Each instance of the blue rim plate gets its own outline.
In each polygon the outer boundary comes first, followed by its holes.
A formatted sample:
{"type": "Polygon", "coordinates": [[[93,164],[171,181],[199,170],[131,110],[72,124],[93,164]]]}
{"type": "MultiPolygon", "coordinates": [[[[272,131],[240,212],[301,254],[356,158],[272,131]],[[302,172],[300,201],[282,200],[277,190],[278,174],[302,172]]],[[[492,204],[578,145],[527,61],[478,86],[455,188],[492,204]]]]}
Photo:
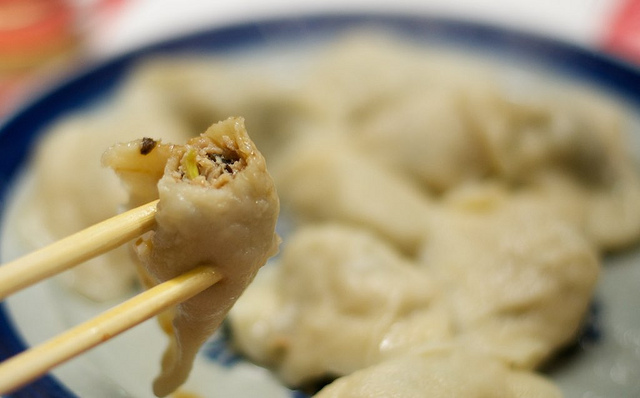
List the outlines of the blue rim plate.
{"type": "MultiPolygon", "coordinates": [[[[369,26],[386,28],[404,34],[415,40],[448,44],[532,63],[548,69],[559,75],[564,75],[594,84],[623,97],[633,103],[640,104],[640,73],[635,67],[596,51],[542,37],[485,25],[419,15],[334,14],[297,17],[284,17],[240,24],[208,30],[144,47],[90,68],[61,83],[10,117],[0,128],[0,203],[5,207],[8,193],[20,169],[24,166],[32,146],[38,136],[54,119],[92,104],[108,95],[140,59],[158,54],[203,53],[222,53],[254,46],[258,48],[267,46],[275,40],[287,42],[316,37],[329,38],[354,27],[369,26]]],[[[5,359],[25,349],[26,345],[14,326],[4,303],[0,303],[0,359],[5,359]]],[[[75,397],[72,393],[52,376],[45,376],[11,395],[17,397],[75,397]]]]}

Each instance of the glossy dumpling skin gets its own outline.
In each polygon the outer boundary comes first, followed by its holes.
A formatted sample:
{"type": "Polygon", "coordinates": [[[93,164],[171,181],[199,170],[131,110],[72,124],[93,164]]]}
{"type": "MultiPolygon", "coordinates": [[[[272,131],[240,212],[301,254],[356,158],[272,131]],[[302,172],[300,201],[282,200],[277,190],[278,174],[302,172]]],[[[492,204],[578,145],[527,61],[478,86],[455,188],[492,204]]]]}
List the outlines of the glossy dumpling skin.
{"type": "Polygon", "coordinates": [[[421,245],[427,233],[426,225],[432,206],[430,197],[401,175],[394,173],[377,162],[363,155],[356,150],[357,144],[345,136],[327,134],[302,140],[291,148],[274,167],[274,176],[284,205],[292,211],[299,223],[331,222],[335,221],[369,229],[392,243],[402,251],[408,254],[414,253],[421,245]]]}
{"type": "Polygon", "coordinates": [[[367,230],[337,223],[302,227],[286,240],[278,265],[265,270],[233,309],[230,319],[234,342],[237,348],[257,362],[273,368],[284,382],[292,386],[304,385],[325,378],[345,375],[376,363],[384,358],[411,350],[414,345],[427,341],[441,341],[450,338],[451,330],[448,316],[438,304],[440,292],[426,272],[404,257],[386,242],[367,230]]]}
{"type": "Polygon", "coordinates": [[[131,189],[132,205],[159,197],[159,202],[155,228],[135,242],[135,250],[142,266],[143,282],[148,286],[163,282],[200,265],[212,265],[222,276],[222,280],[200,294],[177,306],[173,314],[171,340],[162,360],[162,371],[154,383],[154,393],[159,396],[167,396],[186,380],[199,347],[220,325],[230,308],[269,257],[277,252],[279,238],[274,232],[279,210],[279,202],[273,182],[267,171],[265,161],[247,134],[242,119],[232,118],[212,126],[203,134],[188,141],[186,145],[167,145],[148,140],[141,140],[113,147],[103,157],[104,163],[115,169],[131,189]]]}
{"type": "Polygon", "coordinates": [[[338,223],[308,225],[299,229],[288,238],[277,267],[254,283],[231,313],[231,325],[236,346],[254,361],[274,369],[286,384],[297,387],[333,377],[346,377],[359,370],[412,353],[416,347],[451,342],[463,344],[514,369],[533,370],[576,337],[588,308],[600,270],[597,252],[572,224],[557,218],[554,212],[529,196],[513,196],[496,186],[472,187],[443,199],[443,205],[433,212],[428,224],[431,231],[418,259],[409,259],[387,242],[366,229],[338,223]]]}
{"type": "Polygon", "coordinates": [[[500,361],[490,356],[486,356],[462,346],[436,346],[386,361],[374,366],[363,369],[335,381],[316,394],[314,398],[420,398],[424,397],[437,398],[444,397],[487,398],[561,398],[562,394],[555,385],[541,376],[531,372],[512,369],[500,361]]]}
{"type": "Polygon", "coordinates": [[[421,261],[435,279],[438,286],[446,291],[446,299],[460,339],[497,357],[514,367],[532,369],[539,366],[561,348],[576,338],[589,307],[600,272],[599,255],[586,238],[571,224],[559,218],[554,211],[527,194],[513,195],[498,186],[482,185],[461,190],[447,199],[439,214],[431,219],[433,232],[424,248],[421,261]]]}

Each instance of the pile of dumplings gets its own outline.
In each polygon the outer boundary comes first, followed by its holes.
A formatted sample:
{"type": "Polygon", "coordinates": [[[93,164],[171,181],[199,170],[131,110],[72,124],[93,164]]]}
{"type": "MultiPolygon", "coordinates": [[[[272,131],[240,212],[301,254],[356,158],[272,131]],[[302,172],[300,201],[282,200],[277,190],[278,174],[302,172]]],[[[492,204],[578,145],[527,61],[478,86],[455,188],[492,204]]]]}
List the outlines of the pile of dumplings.
{"type": "MultiPolygon", "coordinates": [[[[235,115],[244,117],[252,139],[265,157],[281,199],[281,253],[263,269],[232,310],[228,319],[234,348],[254,362],[272,370],[288,387],[299,388],[329,382],[316,397],[561,397],[559,389],[537,370],[577,337],[587,314],[602,266],[602,254],[634,245],[640,234],[640,183],[628,146],[624,113],[618,103],[579,86],[554,90],[514,90],[503,83],[492,64],[418,46],[382,33],[359,32],[348,35],[283,68],[278,62],[255,64],[214,56],[151,59],[140,64],[105,105],[60,119],[44,138],[33,161],[39,195],[34,195],[33,216],[46,230],[34,236],[51,241],[117,213],[127,197],[116,176],[100,166],[100,154],[113,143],[145,136],[180,143],[213,122],[235,115]]],[[[66,277],[69,287],[100,301],[121,295],[134,284],[134,270],[126,247],[87,263],[66,277]]]]}

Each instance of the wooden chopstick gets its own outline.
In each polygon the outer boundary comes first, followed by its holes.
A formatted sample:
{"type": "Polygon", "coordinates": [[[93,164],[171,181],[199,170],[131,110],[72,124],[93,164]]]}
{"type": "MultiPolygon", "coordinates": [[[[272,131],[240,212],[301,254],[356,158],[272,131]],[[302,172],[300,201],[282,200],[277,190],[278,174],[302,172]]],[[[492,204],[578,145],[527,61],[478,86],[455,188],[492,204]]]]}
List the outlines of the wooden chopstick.
{"type": "Polygon", "coordinates": [[[158,200],[156,200],[101,222],[70,236],[20,258],[0,266],[0,300],[30,285],[47,278],[121,245],[151,229],[155,223],[155,217],[158,200]]]}
{"type": "MultiPolygon", "coordinates": [[[[21,353],[0,363],[0,395],[9,393],[30,382],[60,364],[100,344],[173,306],[192,297],[218,282],[221,278],[211,266],[201,266],[175,278],[158,285],[91,319],[39,345],[21,353]]],[[[0,267],[0,300],[30,285],[56,274],[121,245],[139,236],[154,227],[158,200],[157,200],[106,220],[0,267]]]]}
{"type": "Polygon", "coordinates": [[[77,326],[54,338],[42,344],[17,355],[0,364],[0,394],[9,393],[42,375],[54,367],[119,334],[173,306],[190,298],[219,281],[222,277],[209,266],[201,266],[175,278],[154,287],[142,293],[88,321],[77,326]]]}

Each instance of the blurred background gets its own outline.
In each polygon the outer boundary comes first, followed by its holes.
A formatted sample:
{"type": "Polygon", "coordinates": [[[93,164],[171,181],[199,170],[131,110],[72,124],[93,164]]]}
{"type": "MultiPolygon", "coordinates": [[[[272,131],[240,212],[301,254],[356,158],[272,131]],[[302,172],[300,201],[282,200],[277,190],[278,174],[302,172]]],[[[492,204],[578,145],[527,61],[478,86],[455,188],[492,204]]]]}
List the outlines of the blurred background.
{"type": "Polygon", "coordinates": [[[386,2],[366,0],[328,0],[308,2],[289,0],[14,0],[0,0],[0,122],[25,102],[75,70],[147,43],[205,28],[275,16],[334,12],[393,12],[397,13],[418,12],[438,16],[483,22],[552,37],[609,53],[626,61],[640,64],[640,0],[531,0],[515,2],[511,0],[397,0],[386,2]]]}

